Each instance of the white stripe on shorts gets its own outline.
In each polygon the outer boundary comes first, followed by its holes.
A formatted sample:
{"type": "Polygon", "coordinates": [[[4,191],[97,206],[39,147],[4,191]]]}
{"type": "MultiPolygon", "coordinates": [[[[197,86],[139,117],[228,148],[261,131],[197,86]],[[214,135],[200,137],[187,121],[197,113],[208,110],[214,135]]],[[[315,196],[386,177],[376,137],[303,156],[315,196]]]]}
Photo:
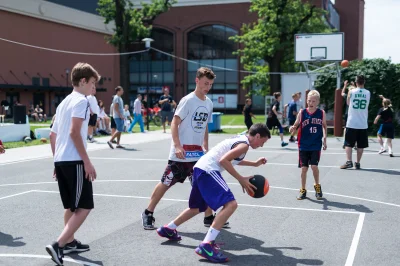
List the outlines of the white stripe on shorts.
{"type": "Polygon", "coordinates": [[[210,171],[209,173],[220,186],[226,191],[230,190],[229,189],[227,185],[223,179],[219,176],[217,172],[213,171],[210,171]]]}
{"type": "Polygon", "coordinates": [[[83,180],[83,165],[79,165],[81,164],[77,165],[77,178],[76,193],[76,197],[75,208],[77,208],[79,203],[82,190],[83,180]]]}

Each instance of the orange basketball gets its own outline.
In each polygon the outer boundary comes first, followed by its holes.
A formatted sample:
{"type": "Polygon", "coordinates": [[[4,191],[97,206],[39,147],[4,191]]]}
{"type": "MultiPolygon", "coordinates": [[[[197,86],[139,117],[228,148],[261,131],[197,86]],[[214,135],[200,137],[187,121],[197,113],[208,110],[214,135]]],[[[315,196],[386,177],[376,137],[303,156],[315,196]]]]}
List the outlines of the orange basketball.
{"type": "Polygon", "coordinates": [[[261,198],[265,196],[268,193],[269,189],[269,184],[268,180],[264,177],[260,175],[255,175],[249,180],[251,184],[252,184],[258,189],[256,190],[250,191],[251,194],[249,194],[251,197],[256,198],[261,198]]]}
{"type": "Polygon", "coordinates": [[[344,68],[347,68],[349,65],[349,61],[348,60],[344,60],[341,62],[341,66],[344,68]]]}

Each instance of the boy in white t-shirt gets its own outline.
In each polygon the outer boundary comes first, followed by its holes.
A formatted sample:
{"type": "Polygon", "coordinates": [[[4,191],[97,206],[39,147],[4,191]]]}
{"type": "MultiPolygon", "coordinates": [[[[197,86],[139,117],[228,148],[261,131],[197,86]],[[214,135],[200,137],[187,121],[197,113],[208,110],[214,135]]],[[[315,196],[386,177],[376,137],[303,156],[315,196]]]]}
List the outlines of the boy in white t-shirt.
{"type": "MultiPolygon", "coordinates": [[[[154,224],[155,220],[153,216],[155,208],[167,190],[177,182],[183,183],[188,176],[191,179],[193,172],[193,166],[208,149],[208,123],[212,122],[212,117],[213,103],[206,95],[211,88],[216,76],[213,71],[204,67],[197,69],[195,91],[182,98],[175,112],[171,125],[172,139],[168,163],[160,182],[156,186],[151,196],[150,202],[148,206],[142,214],[142,224],[145,230],[155,230],[154,224]]],[[[212,210],[208,209],[205,214],[206,215],[205,226],[212,224],[207,220],[213,220],[212,210]]]]}
{"type": "Polygon", "coordinates": [[[64,254],[89,250],[89,245],[82,244],[74,238],[74,234],[78,230],[89,214],[90,210],[94,208],[92,183],[96,178],[96,171],[90,160],[86,151],[89,115],[90,115],[89,104],[86,96],[90,95],[100,77],[96,70],[87,63],[77,63],[71,71],[71,79],[73,86],[73,92],[64,99],[57,108],[56,113],[56,117],[50,135],[51,146],[54,158],[55,172],[63,205],[65,210],[64,215],[64,221],[65,225],[64,229],[56,241],[50,245],[46,246],[46,250],[57,265],[62,265],[64,254]]]}
{"type": "Polygon", "coordinates": [[[344,144],[346,148],[346,152],[347,162],[340,167],[342,169],[353,168],[352,155],[352,149],[357,143],[357,159],[355,163],[355,168],[360,170],[360,163],[364,148],[366,148],[369,146],[368,141],[368,110],[370,99],[370,92],[364,88],[365,82],[365,78],[362,74],[356,77],[356,82],[357,88],[354,89],[348,92],[347,98],[348,112],[348,116],[346,126],[345,140],[344,144]]]}

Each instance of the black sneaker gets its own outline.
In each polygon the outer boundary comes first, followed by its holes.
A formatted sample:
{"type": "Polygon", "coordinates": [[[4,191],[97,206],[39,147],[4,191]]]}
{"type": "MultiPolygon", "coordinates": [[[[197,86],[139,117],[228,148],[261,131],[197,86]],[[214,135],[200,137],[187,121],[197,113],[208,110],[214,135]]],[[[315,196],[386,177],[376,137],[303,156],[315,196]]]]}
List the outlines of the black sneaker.
{"type": "MultiPolygon", "coordinates": [[[[204,226],[206,227],[210,227],[212,224],[215,218],[216,214],[206,217],[204,217],[204,226]]],[[[229,221],[228,221],[221,227],[224,228],[229,228],[229,221]]]]}
{"type": "Polygon", "coordinates": [[[347,161],[344,165],[340,166],[340,169],[346,169],[354,167],[353,166],[353,162],[351,161],[347,161]]]}
{"type": "Polygon", "coordinates": [[[144,211],[141,215],[143,228],[146,230],[152,230],[157,229],[154,226],[155,221],[155,217],[154,219],[153,214],[149,213],[147,216],[144,211]]]}
{"type": "Polygon", "coordinates": [[[114,149],[114,147],[110,141],[107,142],[107,143],[111,149],[114,149]]]}
{"type": "Polygon", "coordinates": [[[75,239],[73,241],[65,245],[65,246],[63,249],[63,253],[66,254],[72,253],[75,252],[82,252],[87,251],[90,249],[89,245],[85,244],[83,244],[79,241],[75,239]]]}
{"type": "Polygon", "coordinates": [[[389,157],[390,155],[390,157],[394,157],[393,153],[390,153],[389,157]]]}
{"type": "Polygon", "coordinates": [[[302,200],[307,198],[307,190],[305,189],[300,189],[300,192],[298,197],[297,198],[298,200],[302,200]]]}
{"type": "Polygon", "coordinates": [[[315,194],[315,195],[318,200],[322,199],[323,195],[321,185],[319,184],[315,185],[314,184],[315,194]]]}
{"type": "Polygon", "coordinates": [[[358,171],[360,168],[360,163],[355,162],[355,167],[358,171]]]}
{"type": "Polygon", "coordinates": [[[62,260],[63,256],[64,258],[63,249],[59,247],[58,242],[54,242],[50,245],[46,245],[46,250],[51,257],[52,260],[58,265],[63,265],[63,258],[62,260]]]}
{"type": "Polygon", "coordinates": [[[282,141],[281,143],[281,147],[284,147],[288,145],[288,143],[282,141]]]}

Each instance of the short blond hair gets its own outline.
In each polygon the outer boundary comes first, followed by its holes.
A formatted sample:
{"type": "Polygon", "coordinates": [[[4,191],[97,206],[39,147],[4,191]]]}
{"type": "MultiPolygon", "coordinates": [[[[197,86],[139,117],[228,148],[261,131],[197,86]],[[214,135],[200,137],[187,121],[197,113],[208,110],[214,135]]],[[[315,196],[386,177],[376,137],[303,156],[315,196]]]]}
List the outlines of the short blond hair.
{"type": "Polygon", "coordinates": [[[313,96],[318,97],[318,101],[320,99],[320,95],[318,91],[316,90],[312,90],[308,93],[307,97],[315,97],[313,96]]]}

